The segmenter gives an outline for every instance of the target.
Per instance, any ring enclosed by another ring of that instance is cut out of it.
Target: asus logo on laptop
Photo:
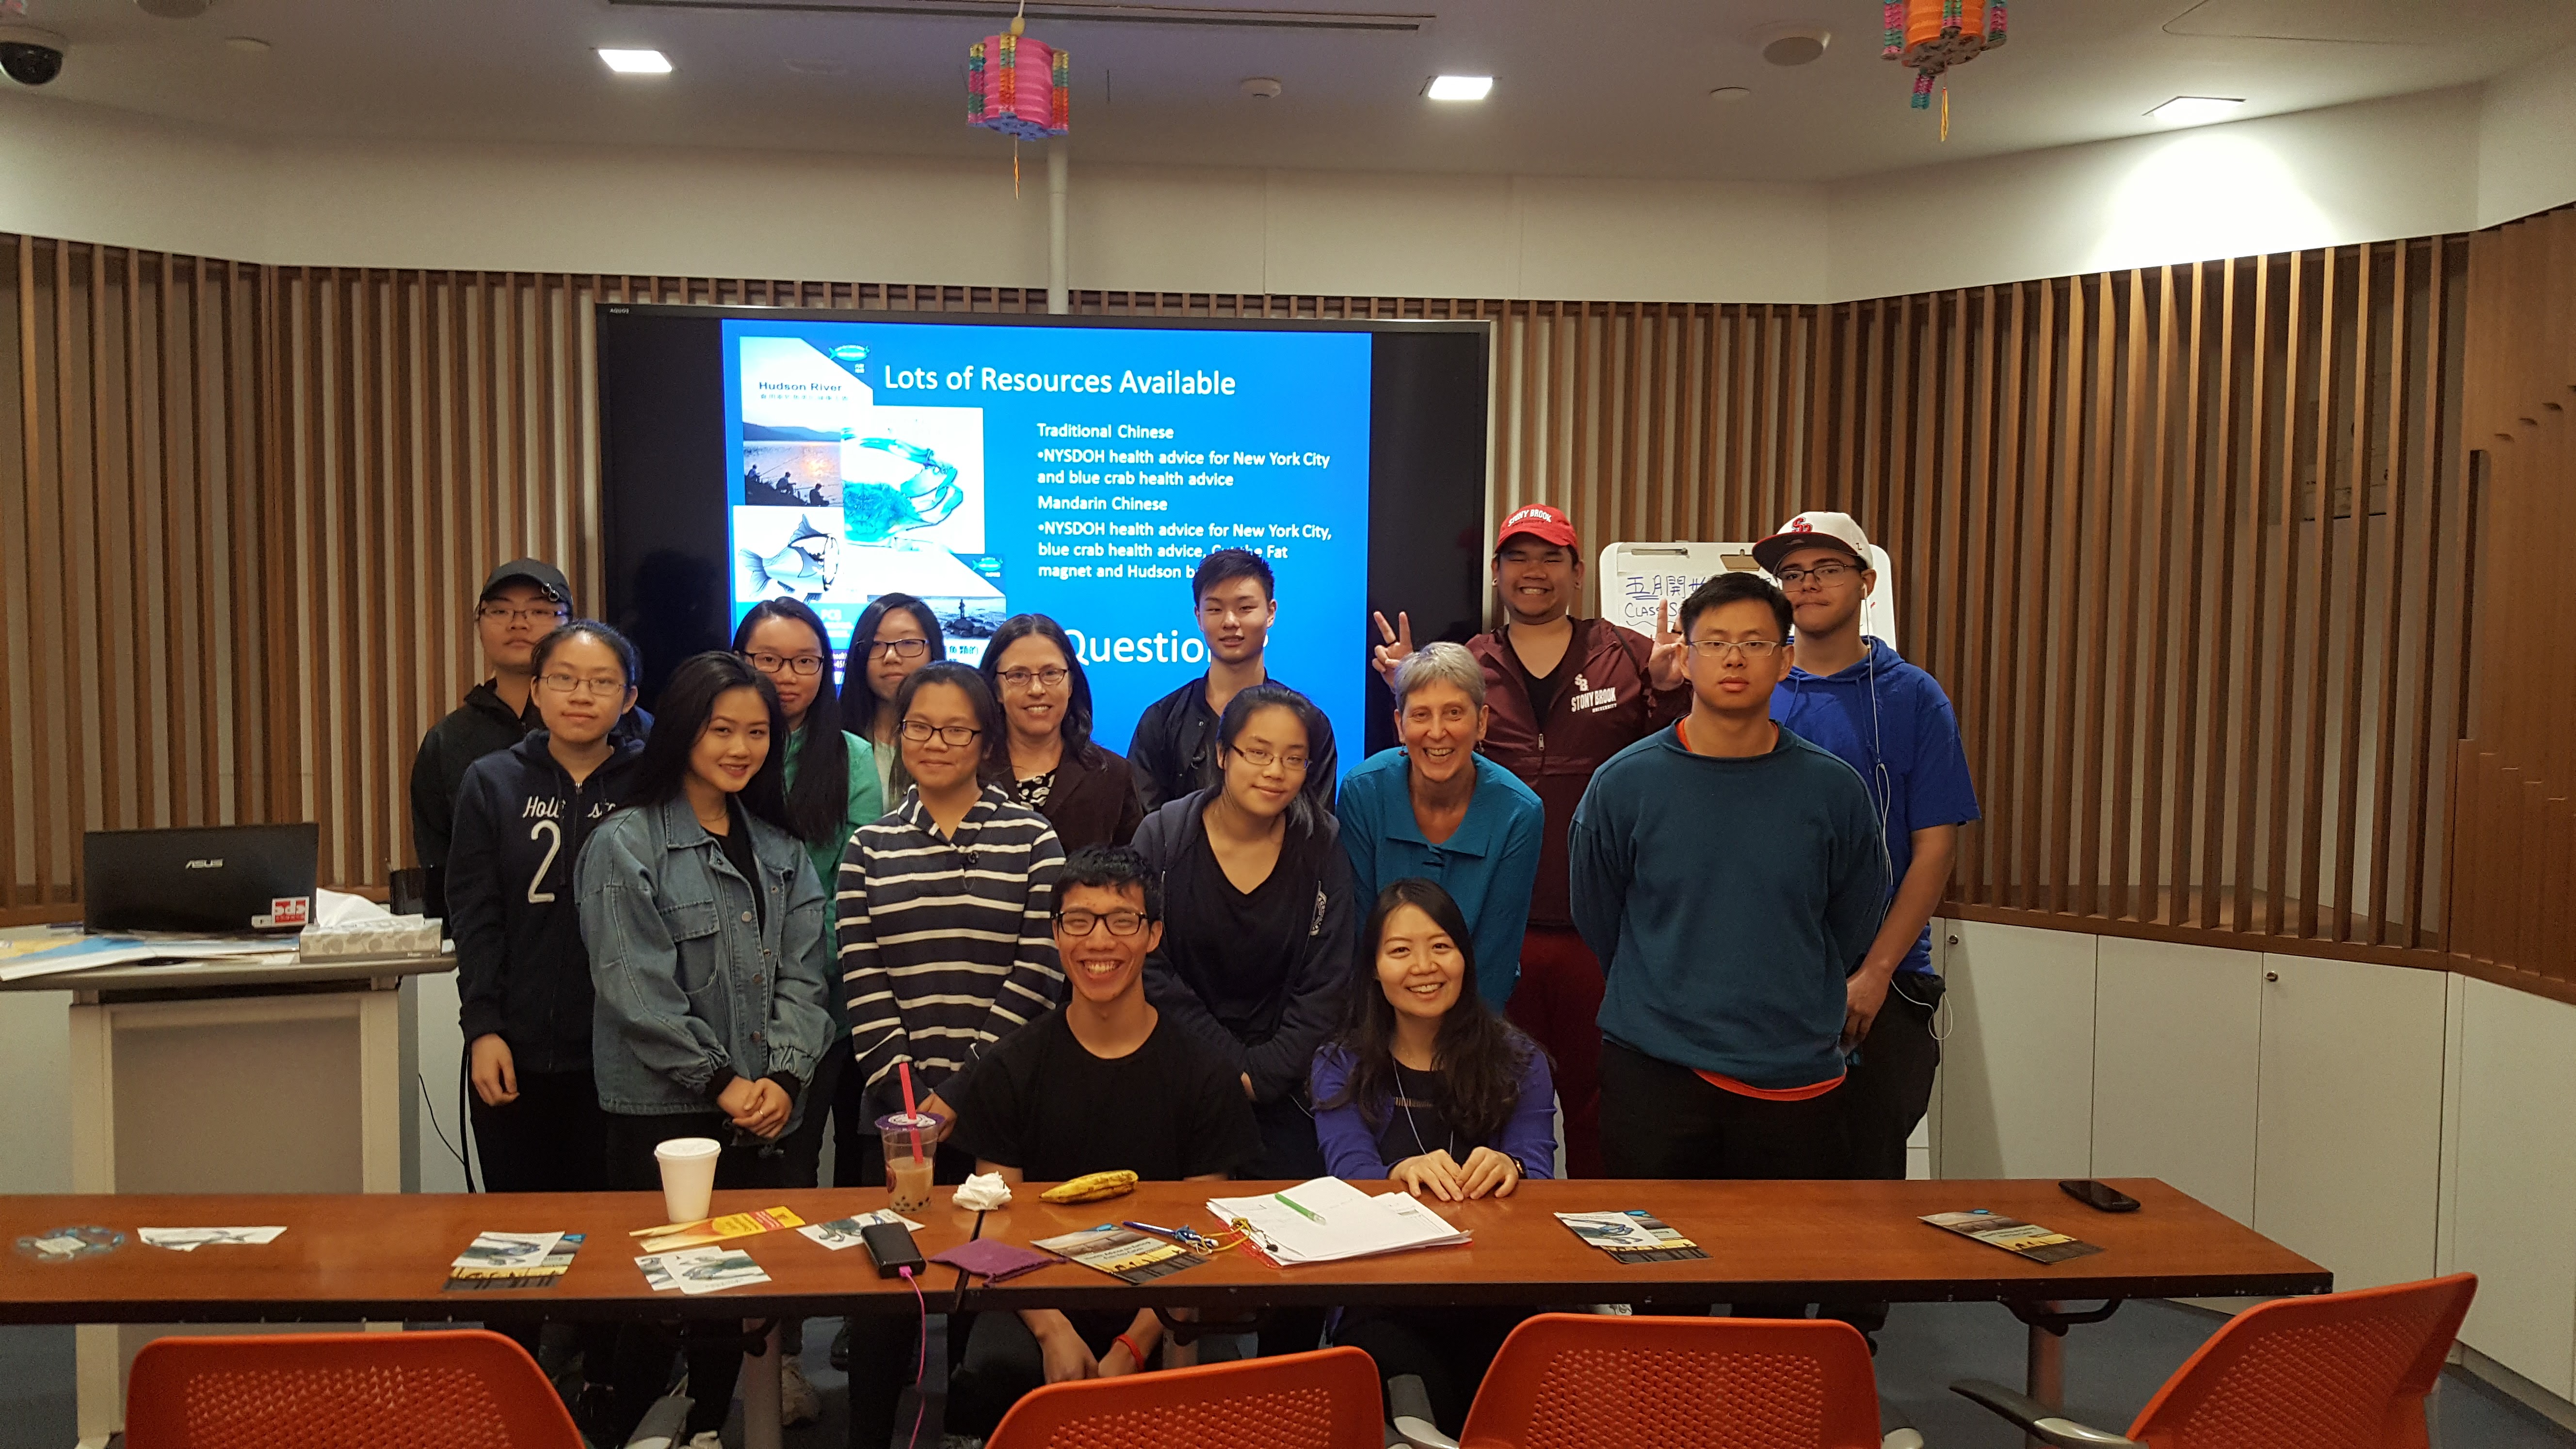
[[[183,868],[188,870],[217,869],[224,867],[224,861],[220,858],[201,858],[188,860]]]

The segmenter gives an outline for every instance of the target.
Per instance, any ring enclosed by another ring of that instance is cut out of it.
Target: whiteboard
[[[1750,542],[1614,542],[1601,549],[1597,574],[1601,616],[1653,638],[1660,605],[1668,601],[1674,609],[1706,580],[1723,571],[1755,572],[1778,583],[1754,562]],[[1878,586],[1862,605],[1860,624],[1863,634],[1896,646],[1895,588],[1889,558],[1874,542],[1868,547]]]

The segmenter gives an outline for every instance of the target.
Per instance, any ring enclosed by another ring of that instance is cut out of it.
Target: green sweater
[[[836,892],[839,865],[849,838],[859,827],[877,821],[885,811],[873,750],[866,741],[844,730],[848,769],[847,805],[840,833],[829,841],[803,843],[828,901]],[[845,1036],[848,1031],[846,1007],[836,980],[825,994],[825,1003],[838,1033]],[[784,769],[786,787],[793,790],[803,734],[801,728],[791,733],[787,742]]]

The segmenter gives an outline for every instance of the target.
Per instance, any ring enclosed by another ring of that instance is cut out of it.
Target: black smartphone
[[[881,1278],[897,1277],[904,1268],[911,1269],[916,1278],[926,1270],[926,1263],[914,1243],[911,1233],[900,1223],[876,1223],[864,1227],[861,1234],[863,1243],[877,1265]]]
[[[2066,1180],[2058,1184],[2065,1193],[2095,1209],[2107,1213],[2135,1212],[2141,1206],[2137,1200],[2101,1182],[2092,1180]]]

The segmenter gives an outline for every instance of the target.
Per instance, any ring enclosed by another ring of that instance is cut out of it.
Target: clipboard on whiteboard
[[[1755,572],[1771,578],[1753,559],[1750,542],[1612,542],[1600,551],[1597,572],[1601,616],[1652,638],[1660,605],[1668,602],[1675,608],[1706,580],[1725,571]],[[1860,620],[1862,632],[1896,647],[1895,587],[1889,557],[1873,542],[1869,547],[1878,587],[1863,603]]]

